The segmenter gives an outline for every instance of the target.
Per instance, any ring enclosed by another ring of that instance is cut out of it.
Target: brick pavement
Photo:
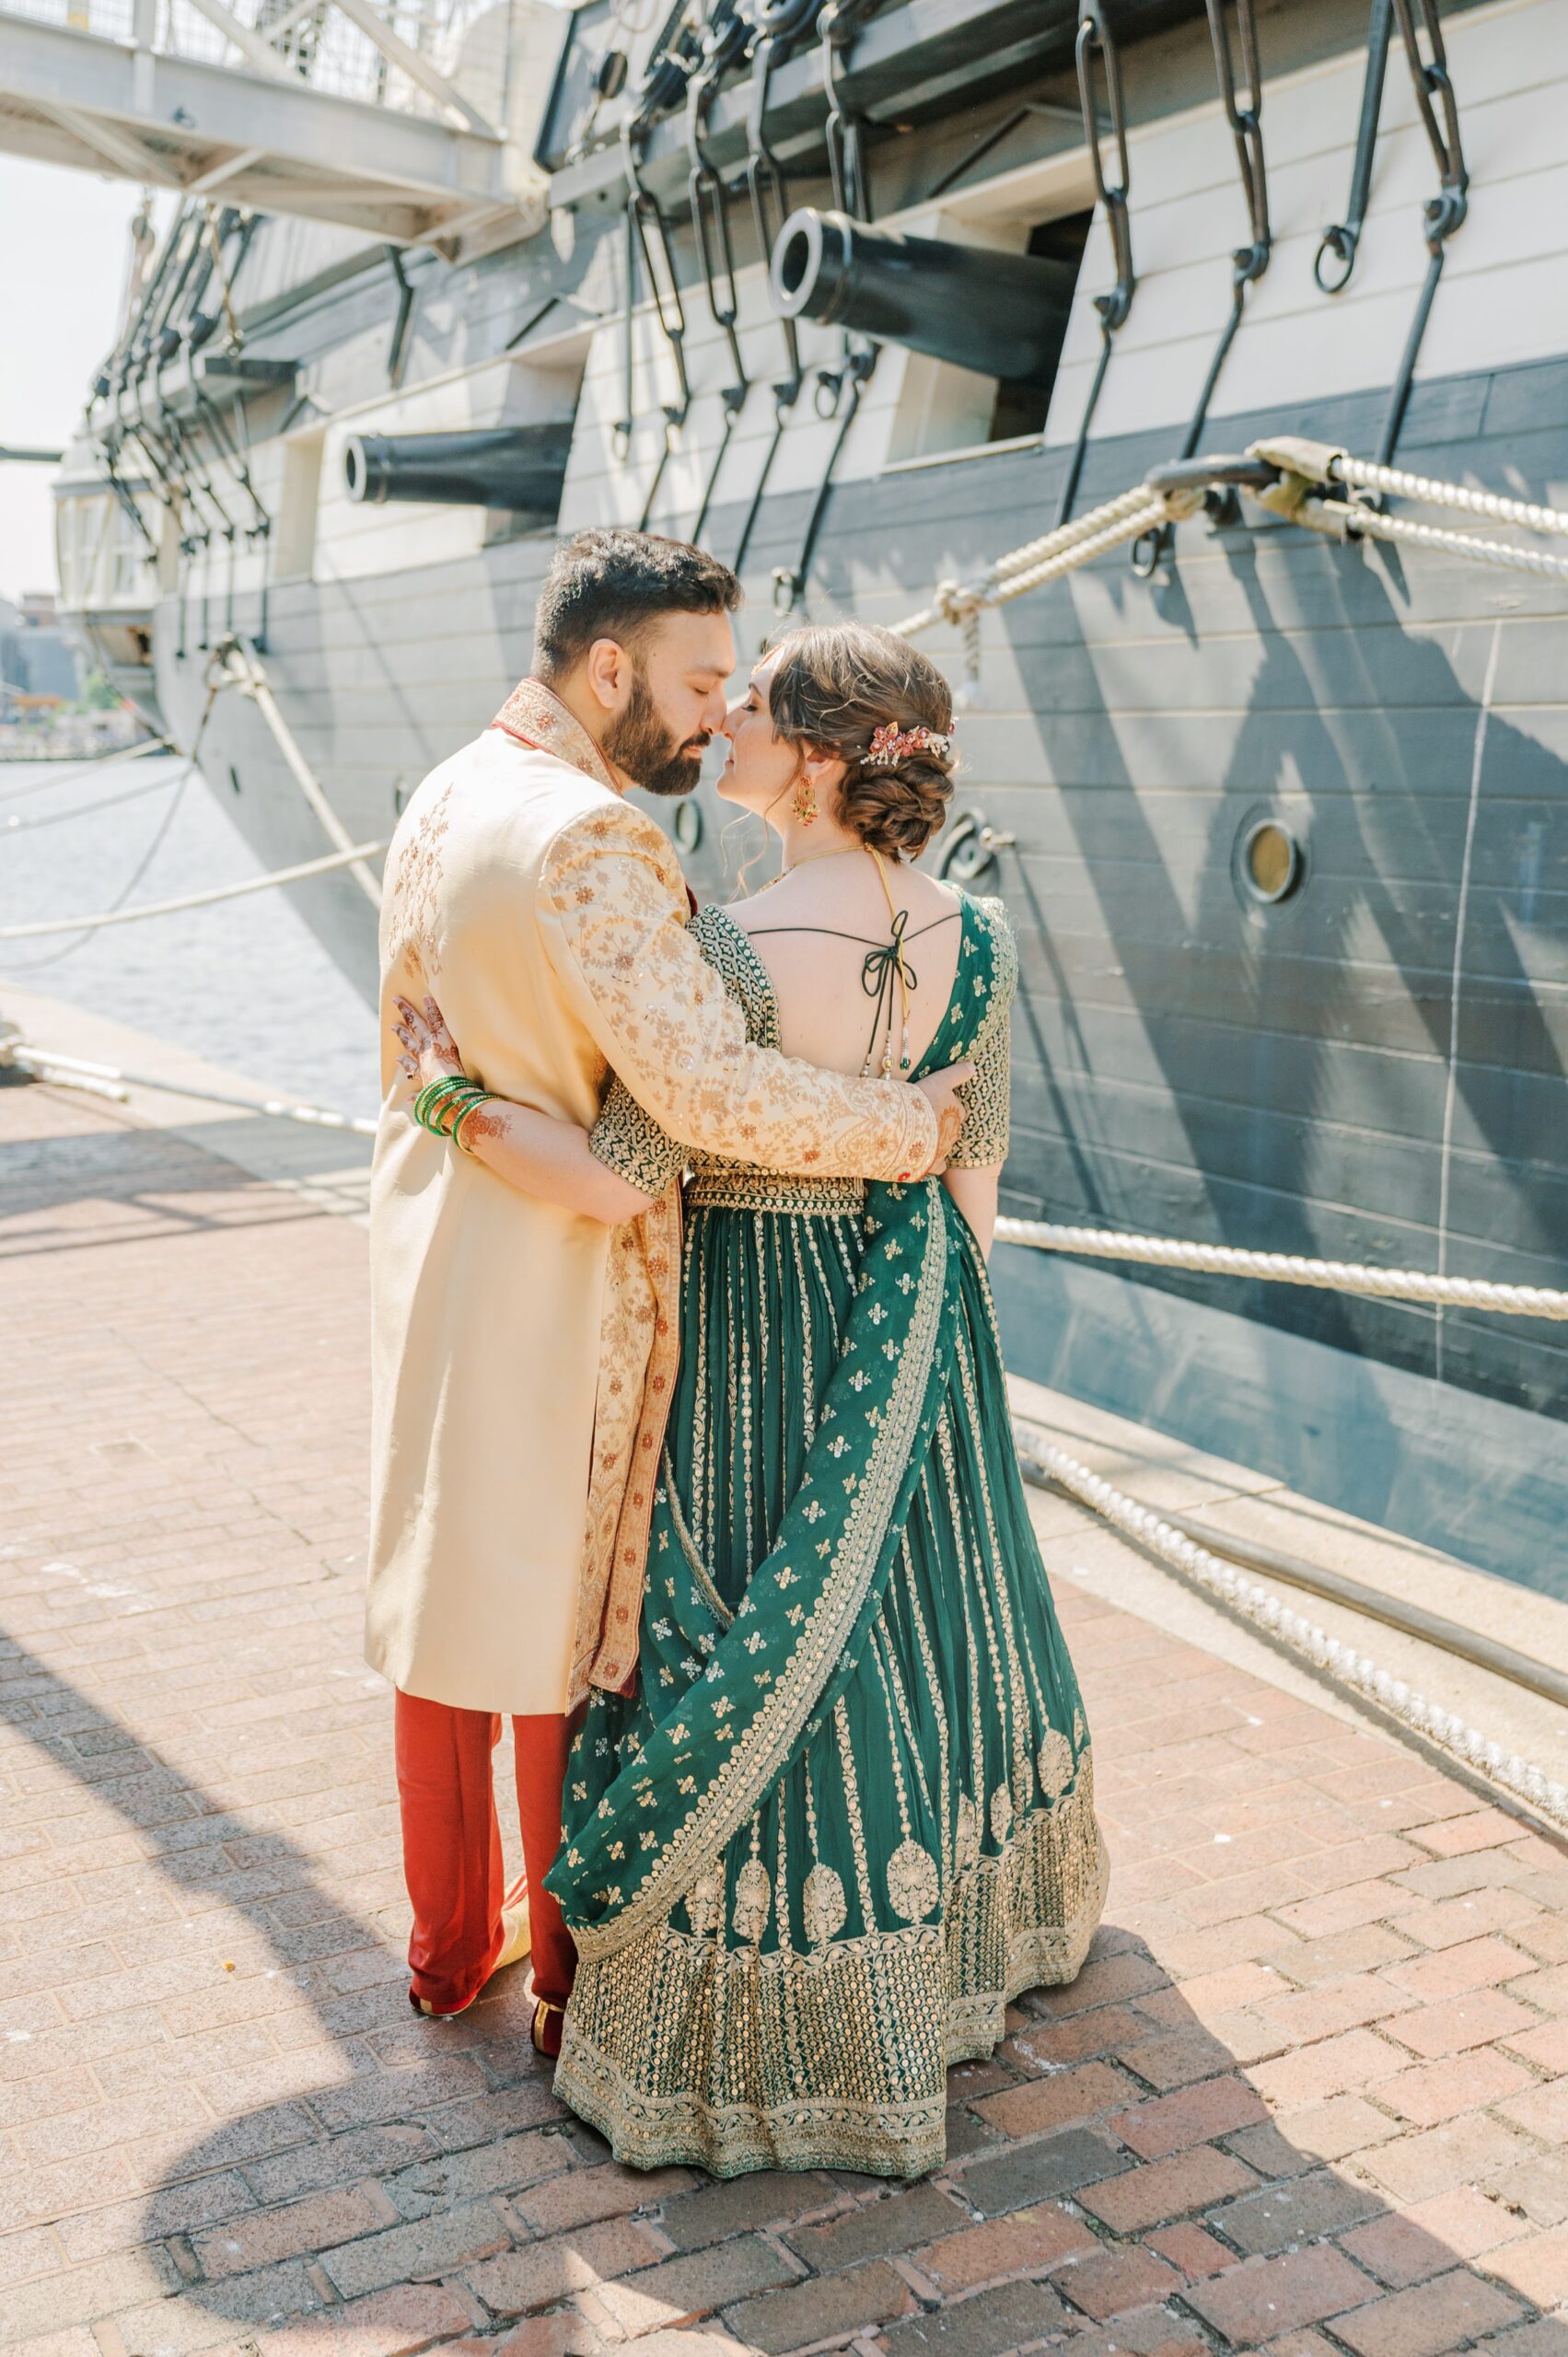
[[[1472,2344],[1516,2357],[1566,2351],[1568,2165],[1568,1855],[1422,1761],[1069,1586],[1060,1600],[1091,1707],[1115,1876],[1105,1927],[1076,1985],[1025,1998],[997,2058],[953,2073],[949,2164],[935,2181],[902,2189],[837,2173],[713,2182],[691,2171],[627,2174],[557,2105],[528,2044],[518,1974],[455,2024],[419,2024],[406,2009],[387,1693],[357,1658],[364,1514],[364,1233],[92,1100],[0,1089],[4,1706],[0,1713],[0,2347],[19,2357],[403,2357],[429,2347],[522,2357],[594,2357],[633,2340],[637,2357],[714,2357],[851,2345],[873,2357],[977,2357],[1063,2343],[1079,2357],[1267,2349],[1271,2357],[1432,2357]]]

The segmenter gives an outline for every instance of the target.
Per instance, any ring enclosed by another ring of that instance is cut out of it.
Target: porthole
[[[1259,905],[1275,905],[1288,899],[1299,887],[1305,872],[1305,857],[1299,842],[1277,817],[1254,818],[1245,825],[1237,841],[1237,881],[1247,898]]]
[[[679,803],[673,815],[672,830],[676,842],[686,853],[692,853],[700,847],[703,834],[703,816],[701,807],[693,799]]]

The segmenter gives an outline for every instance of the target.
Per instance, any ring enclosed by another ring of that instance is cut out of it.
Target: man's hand
[[[967,1109],[955,1093],[975,1075],[974,1062],[965,1060],[930,1074],[914,1084],[928,1097],[937,1120],[937,1141],[935,1157],[920,1177],[940,1176],[956,1142]]]

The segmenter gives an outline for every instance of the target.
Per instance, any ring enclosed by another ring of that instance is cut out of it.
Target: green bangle
[[[449,1097],[439,1109],[436,1116],[437,1134],[449,1141],[454,1138],[458,1127],[464,1116],[478,1105],[487,1101],[487,1092],[475,1086],[460,1094]]]
[[[481,1090],[457,1112],[449,1134],[460,1152],[472,1156],[472,1148],[466,1144],[460,1134],[462,1126],[467,1118],[481,1106],[494,1101],[493,1093]]]
[[[465,1074],[449,1075],[426,1085],[419,1093],[414,1102],[413,1116],[420,1124],[440,1135],[446,1133],[436,1128],[436,1115],[447,1100],[476,1086]]]

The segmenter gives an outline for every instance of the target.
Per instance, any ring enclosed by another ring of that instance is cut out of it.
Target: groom
[[[394,1000],[436,994],[471,1073],[496,1093],[589,1126],[611,1069],[666,1132],[716,1154],[819,1176],[914,1177],[940,1159],[962,1116],[950,1081],[853,1081],[749,1044],[741,1016],[687,935],[690,896],[668,840],[623,794],[633,783],[657,795],[690,793],[725,708],[738,581],[697,548],[626,530],[595,530],[562,545],[537,605],[535,666],[487,732],[429,775],[404,810],[389,855],[380,935],[384,1099],[372,1178],[373,1510],[366,1656],[396,1688],[396,1753],[407,1882],[413,1912],[411,2002],[426,2014],[461,2012],[497,1968],[533,1948],[536,2045],[554,2053],[575,1957],[557,1905],[541,1886],[556,1850],[570,1718],[593,1684],[620,1689],[634,1675],[644,1555],[672,1371],[680,1240],[678,1191],[616,1230],[522,1195],[412,1122],[397,1084]],[[505,1890],[490,1767],[503,1713],[512,1714],[526,1889]]]

